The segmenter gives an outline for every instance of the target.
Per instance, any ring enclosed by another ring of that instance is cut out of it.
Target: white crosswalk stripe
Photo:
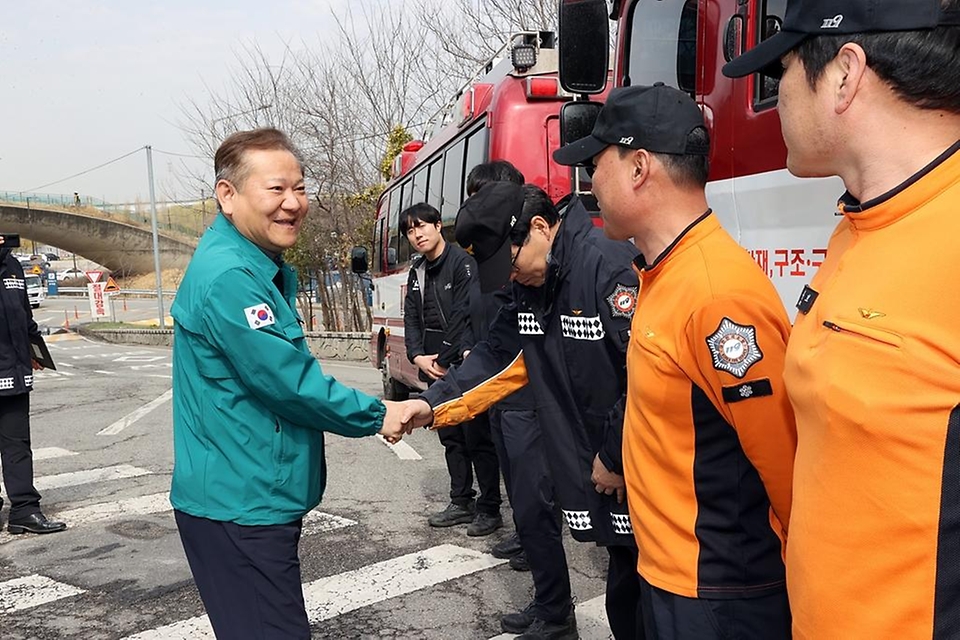
[[[39,575],[31,575],[23,577],[0,582],[0,613],[9,613],[30,608],[65,598],[83,594],[85,590],[55,581],[47,577]]]
[[[34,481],[34,486],[38,491],[75,486],[97,482],[125,479],[152,474],[151,471],[129,465],[117,465],[52,475],[36,477]],[[4,486],[0,483],[0,492],[5,493]]]
[[[304,584],[303,589],[308,616],[313,624],[380,602],[496,566],[505,562],[490,555],[452,545],[442,545]],[[213,639],[213,633],[206,615],[129,636],[127,640],[192,640]]]
[[[74,456],[78,453],[56,447],[47,447],[33,450],[33,460],[35,461],[60,458],[61,457]]]

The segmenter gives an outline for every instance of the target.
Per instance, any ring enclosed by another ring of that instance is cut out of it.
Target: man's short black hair
[[[517,221],[513,226],[510,233],[511,244],[519,246],[524,244],[529,234],[531,221],[536,215],[545,219],[551,228],[561,219],[558,210],[546,192],[535,185],[527,184],[523,186],[524,201],[522,209]]]
[[[468,196],[472,196],[488,183],[495,182],[512,182],[519,185],[523,185],[525,181],[523,174],[512,164],[505,160],[497,160],[479,164],[473,167],[468,174],[466,186],[466,192]]]
[[[418,222],[429,224],[439,224],[441,221],[441,214],[436,208],[427,203],[417,203],[403,210],[400,215],[400,232],[405,236],[411,228],[416,227]]]
[[[960,114],[960,77],[957,70],[957,61],[960,50],[960,26],[940,26],[929,30],[900,31],[812,37],[801,43],[793,52],[803,64],[809,86],[815,89],[827,66],[837,55],[841,47],[848,42],[859,44],[865,52],[867,64],[901,99],[918,108],[950,111]],[[944,10],[960,10],[960,0],[943,0],[941,5]]]
[[[709,156],[697,154],[676,154],[654,153],[664,166],[674,183],[679,186],[698,187],[702,188],[706,186],[709,172]],[[709,147],[709,135],[705,127],[696,127],[687,136],[687,145]],[[636,152],[635,150],[625,147],[617,146],[621,158]]]

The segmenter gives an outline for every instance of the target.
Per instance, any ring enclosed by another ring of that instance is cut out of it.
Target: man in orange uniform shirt
[[[556,151],[554,158],[562,164],[593,164],[593,187],[609,238],[633,239],[642,255],[635,261],[641,284],[627,355],[628,387],[623,439],[623,462],[631,521],[640,552],[641,606],[646,636],[662,640],[778,639],[790,637],[790,615],[786,597],[782,546],[790,516],[792,468],[796,442],[793,418],[781,379],[789,322],[773,285],[748,254],[722,228],[705,201],[709,140],[700,110],[688,95],[664,85],[615,89],[610,95],[590,135]]]
[[[737,78],[774,65],[782,71],[778,102],[791,173],[803,177],[840,175],[847,189],[838,206],[843,217],[829,242],[826,260],[802,295],[787,355],[785,383],[797,416],[798,444],[794,484],[794,503],[787,554],[788,585],[796,638],[960,638],[960,303],[957,298],[960,221],[960,12],[957,0],[789,0],[782,31],[724,68],[724,73]]]

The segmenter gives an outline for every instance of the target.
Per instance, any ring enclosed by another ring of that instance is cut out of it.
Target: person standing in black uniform
[[[407,238],[413,250],[421,254],[411,266],[404,306],[405,343],[408,359],[419,368],[421,380],[431,384],[443,375],[450,366],[461,361],[464,348],[464,336],[470,332],[469,304],[472,290],[476,285],[476,263],[461,248],[445,242],[441,234],[442,223],[439,211],[427,203],[418,203],[404,210],[400,216],[400,230]],[[427,523],[434,527],[446,527],[469,523],[468,536],[487,536],[502,527],[499,465],[486,414],[481,414],[468,422],[440,433],[439,438],[445,450],[445,458],[451,481],[450,504],[443,510],[430,516]],[[478,499],[473,486],[474,472],[480,491]]]
[[[538,186],[500,183],[485,188],[513,188],[522,194],[523,206],[520,216],[509,208],[483,208],[457,219],[457,236],[463,243],[468,237],[482,277],[514,280],[508,289],[514,301],[500,310],[485,340],[477,344],[462,365],[453,369],[417,399],[407,401],[402,420],[410,428],[431,423],[441,431],[487,409],[490,405],[529,383],[536,400],[536,411],[558,502],[573,539],[606,547],[609,557],[605,611],[616,640],[644,638],[639,620],[640,580],[636,570],[638,557],[626,503],[621,451],[623,412],[626,384],[625,357],[638,290],[637,275],[630,266],[638,251],[629,243],[610,240],[594,225],[581,201],[573,196],[560,211]],[[536,618],[518,640],[568,640],[579,636],[572,604],[561,618]]]
[[[552,478],[536,410],[536,401],[532,388],[522,387],[489,409],[491,430],[497,449],[508,497],[512,507],[517,534],[493,547],[492,554],[496,557],[510,557],[511,569],[531,571],[534,587],[533,600],[519,612],[507,613],[501,616],[501,629],[508,633],[524,633],[537,620],[560,620],[569,611],[572,597],[568,566],[562,541],[562,527]],[[511,164],[501,160],[476,165],[469,173],[467,183],[468,200],[463,203],[459,214],[466,220],[487,215],[491,212],[514,210],[519,218],[523,207],[522,192],[512,185],[524,185],[523,175]],[[489,277],[480,270],[480,303],[471,305],[472,313],[480,313],[484,319],[471,322],[477,342],[487,339],[490,326],[501,308],[512,303],[506,278]],[[462,235],[469,225],[457,226],[464,244],[471,245],[471,237]],[[542,335],[531,332],[527,337],[532,340],[542,339]],[[530,329],[525,322],[521,330]]]
[[[66,527],[65,523],[48,521],[40,509],[40,496],[33,484],[33,468],[29,419],[29,394],[33,386],[33,371],[43,368],[31,356],[30,339],[40,337],[38,326],[33,319],[25,285],[24,273],[19,262],[11,253],[11,248],[2,246],[4,237],[0,236],[0,461],[5,489],[11,505],[8,522],[8,531],[13,534],[32,533],[42,534],[63,531]]]

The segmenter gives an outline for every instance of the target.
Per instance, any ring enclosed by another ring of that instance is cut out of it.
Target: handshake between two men
[[[433,410],[426,401],[419,399],[406,400],[408,401],[399,402],[384,400],[386,411],[383,422],[383,426],[379,432],[386,440],[392,444],[400,441],[404,435],[410,434],[416,428],[428,426],[433,423]]]

